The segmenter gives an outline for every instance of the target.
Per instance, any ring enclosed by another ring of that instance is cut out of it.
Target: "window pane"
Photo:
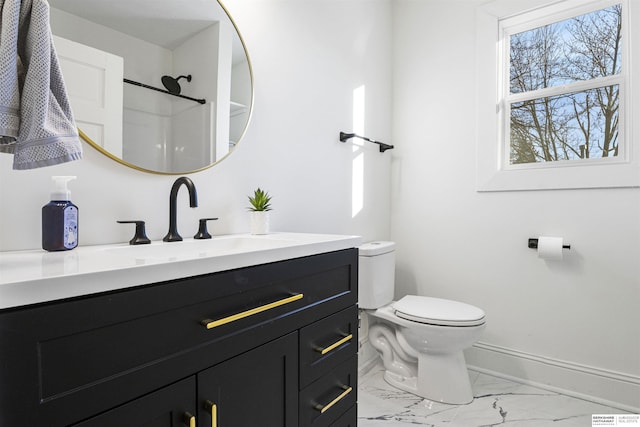
[[[511,35],[510,40],[510,93],[518,93],[546,88],[572,82],[619,74],[621,69],[621,5],[616,5],[607,8],[541,27]]]
[[[530,100],[511,104],[510,131],[510,164],[519,164],[618,156],[619,85],[613,85],[580,92]]]

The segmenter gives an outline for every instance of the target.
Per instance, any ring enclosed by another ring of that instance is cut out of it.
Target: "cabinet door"
[[[196,385],[195,377],[191,377],[139,398],[133,401],[77,424],[73,427],[184,427],[196,427],[195,397]]]
[[[198,374],[198,402],[199,410],[198,423],[199,427],[249,427],[253,426],[268,427],[296,427],[298,418],[298,342],[297,331],[228,360]]]

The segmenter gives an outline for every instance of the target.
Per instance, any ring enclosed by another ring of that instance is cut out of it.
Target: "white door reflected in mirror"
[[[77,125],[90,138],[98,145],[111,153],[115,156],[122,157],[123,149],[123,58],[61,37],[53,36],[54,43],[64,78],[67,91]]]

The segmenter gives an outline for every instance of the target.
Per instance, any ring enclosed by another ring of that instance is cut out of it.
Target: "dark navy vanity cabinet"
[[[119,291],[0,311],[0,426],[53,426],[113,427],[118,426],[261,427],[356,426],[357,354],[357,249],[347,249],[328,253],[142,286]]]

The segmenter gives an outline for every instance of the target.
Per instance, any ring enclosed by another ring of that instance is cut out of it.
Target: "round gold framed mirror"
[[[233,20],[224,6],[215,0],[55,0],[50,0],[51,24],[55,46],[76,121],[82,138],[92,146],[115,161],[141,171],[163,174],[184,174],[206,169],[226,158],[242,138],[250,120],[253,101],[253,73],[245,44]]]

